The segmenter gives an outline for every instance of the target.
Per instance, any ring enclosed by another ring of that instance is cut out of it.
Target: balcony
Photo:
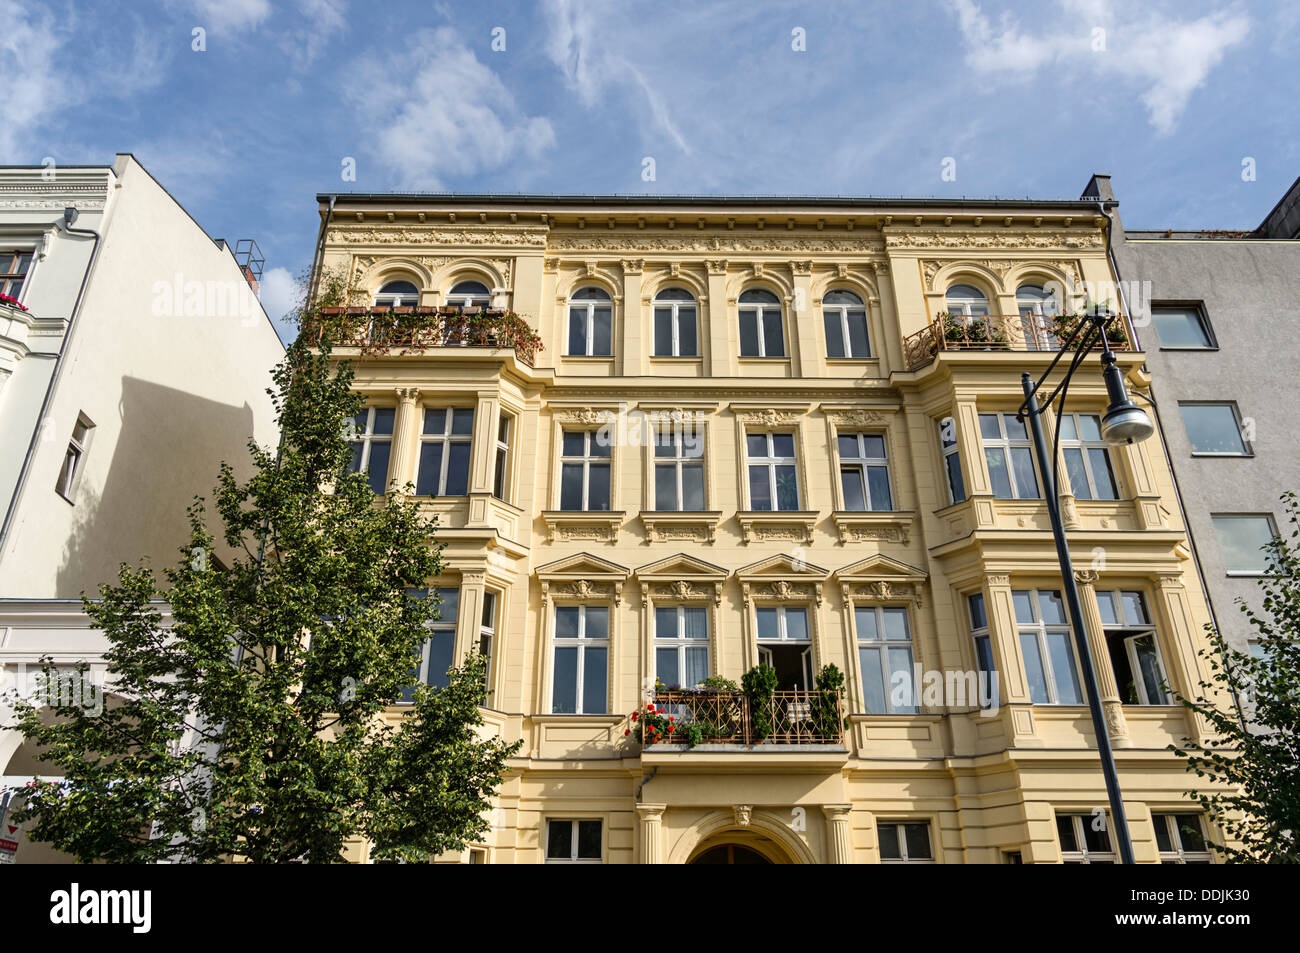
[[[929,365],[944,351],[1002,351],[1055,353],[1074,330],[1082,316],[1074,315],[1036,315],[1032,314],[971,316],[940,313],[935,321],[920,331],[906,337],[903,342],[906,370],[915,371]],[[1126,320],[1108,327],[1107,336],[1112,350],[1132,350]]]
[[[327,337],[334,347],[356,347],[366,354],[423,352],[432,348],[457,347],[482,347],[514,350],[518,360],[532,368],[536,355],[543,347],[542,339],[522,317],[511,311],[468,308],[400,307],[353,307],[325,307],[304,324],[303,335],[318,344]]]
[[[669,689],[654,692],[653,703],[662,715],[658,719],[646,718],[639,727],[647,748],[692,747],[699,745],[722,745],[751,747],[763,745],[809,745],[840,746],[844,744],[844,706],[842,693],[832,691],[777,691],[756,707],[744,692]]]

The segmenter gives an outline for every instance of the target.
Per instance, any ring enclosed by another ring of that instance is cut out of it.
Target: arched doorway
[[[762,831],[754,828],[735,827],[713,832],[701,840],[691,851],[686,864],[788,864],[797,862],[782,845]]]
[[[766,857],[757,851],[743,845],[735,844],[720,844],[704,851],[695,856],[689,863],[696,864],[756,864],[760,865],[773,863]]]

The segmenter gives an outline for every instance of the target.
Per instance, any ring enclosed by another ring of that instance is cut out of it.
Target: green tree
[[[275,371],[273,396],[282,435],[278,451],[250,444],[254,475],[242,483],[223,462],[213,504],[222,524],[220,542],[208,528],[202,499],[190,506],[190,539],[163,582],[147,567],[121,566],[119,581],[83,604],[94,625],[104,632],[114,704],[87,710],[66,697],[18,703],[19,727],[66,779],[33,788],[19,816],[35,821],[28,835],[85,860],[215,862],[237,855],[254,862],[339,861],[348,838],[369,838],[380,855],[417,860],[481,836],[506,761],[520,746],[477,736],[486,663],[472,655],[441,690],[413,686],[413,659],[439,609],[421,590],[441,566],[432,524],[411,501],[390,493],[379,506],[364,474],[351,474],[347,425],[362,406],[347,363],[332,362],[328,342],[315,351],[299,339]],[[414,701],[399,717],[391,709],[405,694]],[[46,659],[46,677],[59,677]]]
[[[1201,698],[1178,700],[1207,720],[1212,738],[1204,745],[1173,746],[1173,751],[1187,759],[1187,768],[1215,787],[1187,792],[1239,847],[1217,847],[1228,862],[1300,863],[1300,665],[1300,505],[1294,492],[1281,497],[1290,528],[1267,544],[1268,572],[1260,581],[1262,608],[1257,612],[1243,602],[1240,606],[1254,632],[1259,651],[1256,655],[1237,651],[1213,628],[1208,629],[1213,647],[1202,652],[1212,675],[1200,684]],[[1232,694],[1240,701],[1240,713],[1213,705],[1212,698]]]

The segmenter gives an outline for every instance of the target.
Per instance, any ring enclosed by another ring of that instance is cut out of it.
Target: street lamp
[[[1060,427],[1058,420],[1050,461],[1041,421],[1042,408],[1036,396],[1046,380],[1077,339],[1078,343],[1066,372],[1043,406],[1050,407],[1059,395],[1062,409],[1071,377],[1099,339],[1102,344],[1101,362],[1110,405],[1101,423],[1102,438],[1109,444],[1120,445],[1144,440],[1155,431],[1149,416],[1129,399],[1117,361],[1104,332],[1115,314],[1097,307],[1076,326],[1036,383],[1028,372],[1021,374],[1025,400],[1017,414],[1019,420],[1028,418],[1062,574],[1066,600],[1111,810],[1113,828],[1121,863],[1133,864],[1132,846],[1115,764],[1095,674],[1092,655],[1086,636],[1079,596],[1060,512],[1055,463],[1058,456]]]

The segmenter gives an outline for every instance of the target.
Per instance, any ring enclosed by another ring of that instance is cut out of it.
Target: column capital
[[[396,389],[396,393],[400,401],[405,404],[413,404],[419,397],[421,392],[418,387],[400,387]]]
[[[1099,575],[1097,571],[1092,569],[1076,569],[1074,572],[1074,577],[1077,584],[1081,586],[1091,586],[1098,581]]]
[[[640,817],[647,820],[656,820],[661,818],[668,805],[661,803],[636,803],[636,809]]]
[[[845,803],[841,804],[826,804],[822,805],[822,810],[828,819],[833,820],[846,819],[848,814],[852,811],[852,804]]]

